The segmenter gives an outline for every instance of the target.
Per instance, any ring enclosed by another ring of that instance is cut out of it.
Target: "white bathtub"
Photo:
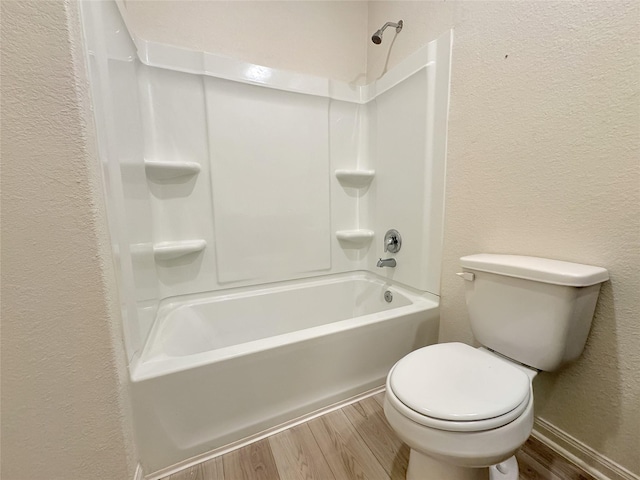
[[[135,424],[141,462],[147,474],[221,447],[384,384],[385,375],[394,363],[413,349],[438,342],[438,297],[395,285],[366,272],[339,275],[170,299],[162,305],[140,359],[132,371]],[[386,290],[394,296],[390,304],[383,299]]]

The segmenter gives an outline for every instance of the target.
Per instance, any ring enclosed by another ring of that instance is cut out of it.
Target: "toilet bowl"
[[[509,362],[482,348],[478,349],[459,343],[445,343],[422,348],[406,356],[393,367],[387,378],[384,411],[389,423],[403,441],[411,448],[410,467],[407,474],[409,480],[436,478],[440,480],[484,479],[489,477],[488,467],[507,461],[529,436],[533,425],[533,395],[531,383],[538,371]],[[513,480],[517,479],[517,468],[514,473]]]
[[[411,449],[406,479],[411,480],[518,480],[518,467],[514,455],[530,435],[534,421],[532,381],[539,370],[553,371],[578,358],[584,347],[595,309],[601,283],[609,279],[605,268],[534,257],[507,255],[479,254],[460,258],[463,271],[459,275],[465,280],[466,303],[474,336],[484,347],[476,348],[460,343],[442,343],[418,349],[398,361],[387,376],[384,414],[397,434]]]

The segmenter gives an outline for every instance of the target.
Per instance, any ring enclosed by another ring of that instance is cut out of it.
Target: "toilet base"
[[[518,464],[514,455],[501,463],[490,467],[478,468],[471,468],[452,465],[438,460],[412,449],[411,448],[408,467],[406,477],[407,480],[512,480],[518,480],[519,474]]]
[[[519,470],[517,460],[515,456],[511,456],[511,457],[504,461],[496,465],[494,465],[489,468],[490,472],[490,480],[518,480],[519,476]]]
[[[415,450],[411,448],[408,467],[406,477],[407,480],[489,480],[489,468],[471,468],[458,466],[443,462]]]

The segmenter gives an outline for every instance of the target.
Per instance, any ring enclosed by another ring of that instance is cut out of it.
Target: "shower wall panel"
[[[332,232],[366,229],[371,225],[368,218],[371,193],[371,184],[363,186],[340,182],[337,178],[335,172],[340,169],[351,171],[372,170],[374,160],[367,147],[368,135],[368,105],[342,101],[331,99],[329,107],[331,172],[331,208]],[[333,233],[331,241],[333,268],[344,272],[351,265],[359,265],[364,269],[368,268],[368,254],[374,239],[364,243],[339,241]]]
[[[219,79],[139,65],[137,75],[144,145],[142,156],[145,162],[156,162],[167,165],[184,162],[196,165],[199,171],[193,174],[158,176],[147,170],[145,192],[151,212],[141,218],[151,233],[148,246],[203,240],[207,245],[204,249],[180,256],[156,257],[154,267],[159,294],[162,298],[264,282],[304,277],[310,274],[345,272],[364,267],[366,248],[342,249],[332,232],[336,229],[353,228],[359,224],[358,194],[339,184],[333,173],[336,169],[357,168],[361,122],[360,105],[319,96],[301,94]]]
[[[427,144],[425,136],[427,129],[427,69],[424,68],[375,99],[376,116],[371,128],[375,131],[377,159],[376,163],[377,187],[375,198],[375,229],[383,235],[389,228],[395,228],[400,232],[403,242],[400,252],[396,255],[397,265],[393,272],[395,280],[423,290],[433,291],[423,278],[425,262],[423,246],[427,240],[423,234],[428,220],[425,216],[425,209],[430,201],[431,192],[425,188],[427,160]],[[384,251],[379,251],[380,256],[387,255]]]
[[[118,34],[123,30],[122,20],[114,4],[110,2],[81,3],[82,20],[86,45],[86,52],[98,140],[97,144],[102,170],[110,233],[120,295],[120,311],[123,318],[124,341],[128,359],[132,359],[144,341],[154,319],[160,295],[157,286],[156,268],[153,254],[152,221],[150,200],[144,163],[144,150],[137,77],[139,64],[135,56],[135,46],[129,36]]]
[[[375,158],[376,180],[370,206],[371,210],[370,224],[381,237],[390,228],[398,229],[403,239],[401,251],[394,255],[398,265],[393,269],[385,269],[384,274],[397,281],[421,290],[438,294],[440,287],[441,258],[444,209],[444,189],[451,35],[444,35],[427,46],[430,61],[378,95],[370,104],[370,148]],[[377,257],[389,257],[380,241],[370,255],[369,264],[375,264]]]
[[[148,175],[147,187],[150,193],[153,223],[153,240],[156,245],[166,242],[179,242],[200,239],[206,241],[207,246],[212,246],[214,241],[209,173],[209,146],[203,77],[164,69],[141,66],[138,79],[142,108],[144,132],[144,160],[170,164],[174,162],[188,162],[199,167],[199,173],[167,177]],[[215,263],[213,248],[205,248],[201,251],[173,258],[156,258],[156,269],[161,297],[166,297],[213,289],[216,283],[215,272],[212,267]]]
[[[118,252],[123,261],[127,256],[127,249],[131,260],[130,267],[121,263],[121,268],[126,271],[130,268],[135,299],[122,299],[126,306],[127,330],[135,330],[135,340],[127,347],[135,351],[137,343],[143,342],[154,320],[161,293],[158,285],[153,248],[152,198],[148,189],[144,161],[143,125],[140,107],[141,101],[137,87],[138,83],[138,64],[129,60],[111,58],[109,62],[108,80],[114,92],[110,107],[113,114],[113,131],[115,140],[109,148],[116,157],[111,159],[109,168],[122,189],[122,197],[117,208],[123,209],[121,219],[126,227],[116,228],[119,245]]]
[[[329,99],[249,85],[207,77],[206,88],[215,232],[218,282],[285,280],[302,274],[329,270],[331,266],[330,238],[329,151]]]

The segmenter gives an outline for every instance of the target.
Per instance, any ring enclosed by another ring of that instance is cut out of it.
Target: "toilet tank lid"
[[[465,269],[491,273],[546,283],[577,287],[585,287],[604,282],[609,279],[608,271],[601,267],[587,265],[536,257],[499,254],[476,254],[460,257],[460,264]]]

